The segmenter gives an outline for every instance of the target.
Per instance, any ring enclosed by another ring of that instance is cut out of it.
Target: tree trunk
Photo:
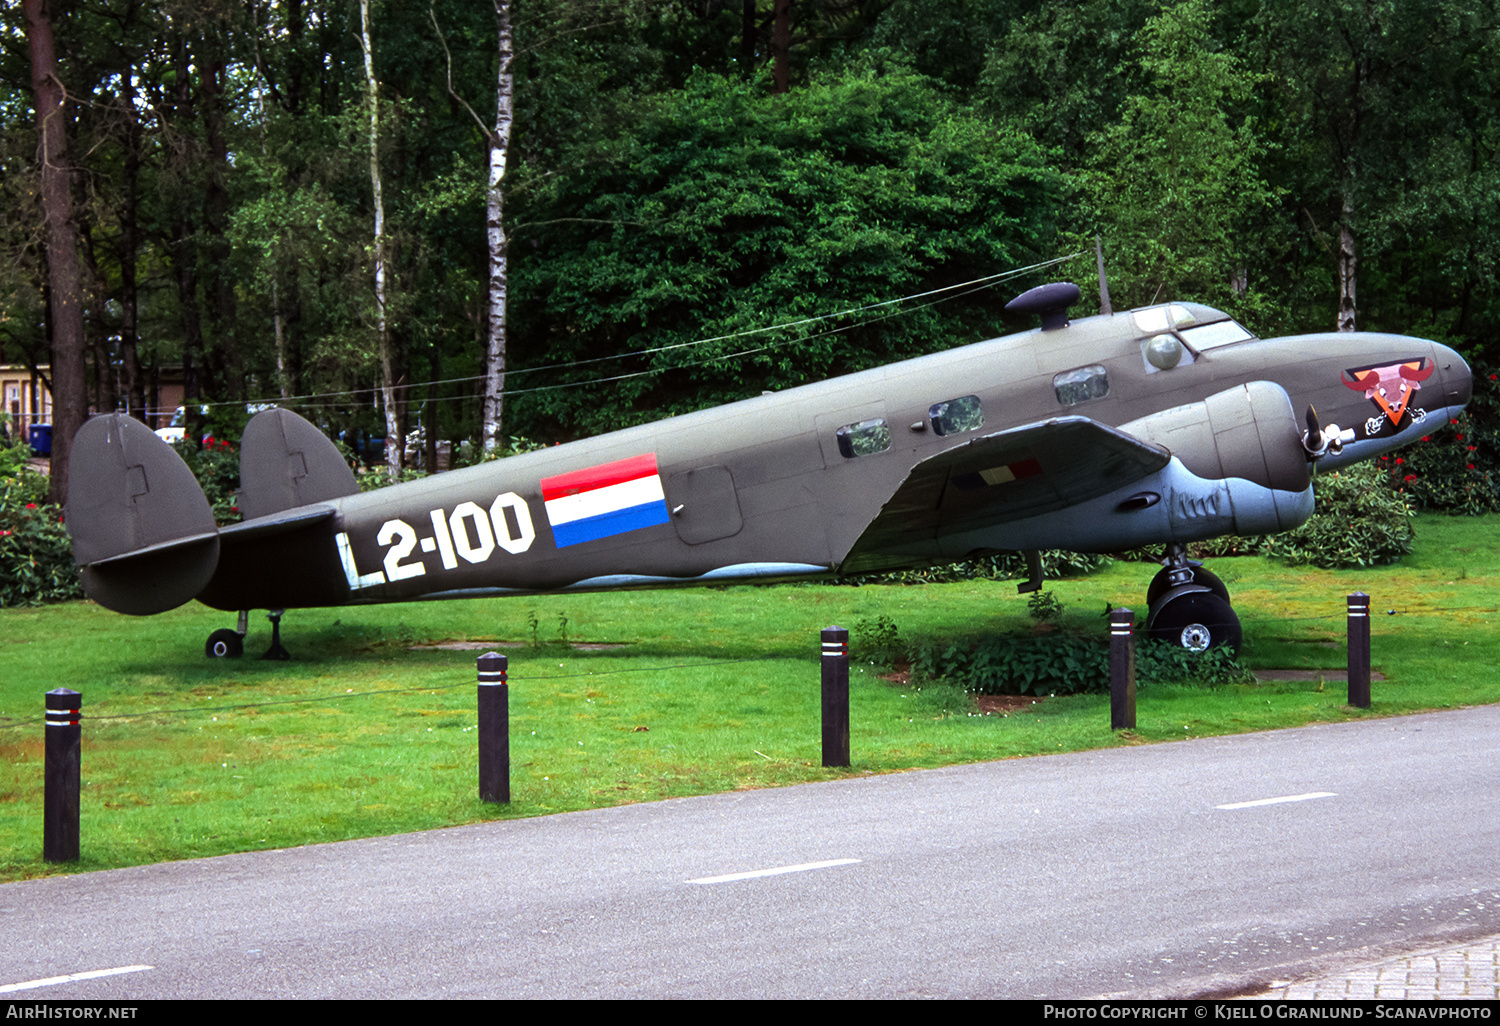
[[[1350,223],[1353,213],[1352,202],[1346,194],[1343,209],[1343,216],[1339,230],[1339,246],[1337,256],[1339,291],[1339,306],[1337,322],[1337,330],[1341,332],[1351,332],[1356,330],[1356,320],[1357,257],[1355,236]]]
[[[382,187],[379,164],[378,84],[374,74],[369,25],[369,0],[360,0],[361,46],[363,51],[369,119],[370,168],[374,213],[374,262],[377,344],[381,375],[381,391],[386,431],[385,455],[388,472],[394,480],[401,472],[404,453],[404,438],[401,433],[401,420],[396,393],[392,346],[386,311],[386,247]]]
[[[757,29],[756,20],[756,0],[743,0],[741,19],[741,73],[747,77],[753,73],[755,61]]]
[[[85,345],[76,224],[73,217],[70,170],[68,163],[63,87],[57,75],[53,32],[47,0],[23,0],[31,63],[34,100],[37,120],[52,333],[51,364],[53,411],[50,498],[58,504],[66,502],[71,441],[86,417]]]
[[[273,271],[270,289],[278,396],[284,401],[292,395],[287,347],[287,340],[278,279]],[[270,84],[257,42],[261,29],[258,23],[258,12],[252,8],[252,43],[259,87],[256,91],[259,117],[258,128],[262,160],[266,159],[267,153],[266,133],[268,117],[266,107],[266,97]],[[293,36],[300,35],[301,27],[299,22],[288,22]],[[293,3],[288,5],[290,18],[298,18],[297,4]]]
[[[774,61],[773,76],[773,94],[784,94],[788,91],[789,79],[788,63],[791,40],[790,17],[790,0],[775,0],[772,48]]]
[[[201,445],[205,424],[201,407],[202,387],[200,376],[204,362],[202,357],[205,350],[199,295],[197,227],[188,213],[189,189],[183,188],[177,193],[172,254],[183,330],[182,369],[185,440],[195,448]],[[174,116],[181,123],[187,123],[193,108],[192,67],[186,39],[179,35],[174,41],[174,69],[177,77]],[[193,157],[190,150],[178,159],[190,161]]]
[[[227,236],[230,202],[226,179],[230,169],[228,145],[224,132],[225,116],[224,78],[229,72],[222,54],[222,26],[211,20],[204,28],[200,41],[199,65],[201,106],[204,128],[206,182],[204,192],[204,247],[206,254],[203,285],[210,326],[208,338],[211,343],[206,351],[212,371],[210,378],[211,394],[220,401],[245,399],[245,377],[243,362],[235,337],[237,305],[230,265],[231,249]]]
[[[1337,331],[1352,332],[1356,330],[1358,260],[1353,222],[1355,214],[1355,194],[1358,156],[1361,152],[1362,128],[1367,100],[1366,93],[1371,74],[1371,59],[1367,52],[1362,53],[1351,43],[1351,51],[1355,53],[1350,109],[1342,127],[1345,141],[1342,150],[1342,196],[1337,263],[1339,294]],[[1368,29],[1371,34],[1379,31],[1372,19]]]
[[[494,0],[497,30],[498,67],[497,82],[497,110],[494,130],[489,136],[486,228],[489,257],[486,363],[481,429],[481,444],[484,453],[493,453],[500,447],[507,338],[506,326],[508,246],[503,223],[503,184],[513,116],[513,41],[510,0]]]
[[[133,69],[122,77],[122,96],[126,119],[126,128],[120,252],[121,298],[122,320],[120,334],[127,412],[149,426],[154,427],[147,415],[145,389],[138,353],[138,294],[136,264],[139,235],[137,220],[137,192],[140,169],[141,132],[135,109]]]

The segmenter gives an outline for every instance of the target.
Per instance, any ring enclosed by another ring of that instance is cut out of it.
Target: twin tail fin
[[[70,484],[65,516],[86,594],[100,605],[130,615],[149,615],[177,607],[198,595],[209,583],[218,567],[221,539],[208,502],[191,471],[173,449],[142,423],[120,413],[89,419],[74,438],[69,467]],[[269,530],[286,529],[334,512],[329,508],[314,516],[286,512],[358,492],[354,476],[334,445],[311,424],[288,410],[272,409],[257,414],[247,425],[241,444],[239,504],[247,522],[224,529],[224,535],[252,535]]]

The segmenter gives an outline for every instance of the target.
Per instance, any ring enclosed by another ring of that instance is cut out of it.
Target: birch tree
[[[397,403],[392,350],[386,305],[386,253],[385,220],[379,159],[379,105],[378,83],[374,73],[369,24],[369,0],[360,0],[361,40],[365,70],[365,89],[369,118],[370,171],[374,213],[374,235],[373,242],[377,345],[381,376],[381,392],[386,434],[385,456],[389,474],[395,479],[401,472],[405,447]]]
[[[493,0],[496,19],[498,58],[496,116],[493,130],[488,133],[488,176],[486,194],[486,229],[488,256],[487,323],[485,374],[480,444],[486,454],[494,453],[500,446],[507,343],[506,327],[508,244],[503,221],[503,185],[513,117],[513,69],[514,49],[510,0]]]

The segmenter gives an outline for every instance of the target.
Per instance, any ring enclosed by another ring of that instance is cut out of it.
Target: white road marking
[[[1230,810],[1292,802],[1296,802],[1319,798],[1334,797],[1337,793],[1325,792],[1313,792],[1304,794],[1261,799],[1250,801],[1218,805],[1216,809]]]
[[[7,993],[56,985],[71,982],[149,970],[155,967],[147,965],[133,965],[106,969],[89,971],[5,985],[0,985],[0,993]]]
[[[847,858],[809,863],[688,880],[692,884],[710,884],[777,875],[859,863],[860,859]]]

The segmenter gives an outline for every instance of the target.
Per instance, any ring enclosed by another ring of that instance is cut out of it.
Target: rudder
[[[299,507],[358,493],[359,489],[352,471],[331,441],[312,424],[289,410],[274,408],[257,413],[246,426],[241,442],[239,507],[247,521]]]
[[[96,602],[115,611],[135,615],[148,615],[171,609],[193,598],[210,580],[218,563],[219,539],[209,503],[190,470],[171,447],[140,422],[120,413],[89,419],[75,435],[69,462],[69,492],[64,516],[86,593]]]

